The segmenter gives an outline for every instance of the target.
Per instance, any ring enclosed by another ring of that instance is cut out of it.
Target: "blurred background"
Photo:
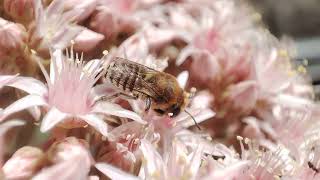
[[[296,59],[297,63],[299,63],[305,60],[308,60],[308,71],[311,75],[312,81],[315,88],[316,94],[317,99],[319,100],[320,94],[320,0],[250,0],[258,11],[261,13],[263,20],[273,34],[279,38],[286,36],[293,38],[295,46],[297,47],[297,55]]]

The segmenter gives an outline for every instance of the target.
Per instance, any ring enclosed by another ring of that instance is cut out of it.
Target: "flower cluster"
[[[314,96],[305,67],[307,61],[300,65],[293,63],[294,49],[289,39],[278,40],[263,27],[260,15],[243,1],[229,0],[181,0],[177,1],[161,0],[2,0],[0,6],[0,105],[0,179],[68,180],[73,179],[137,179],[156,180],[160,179],[201,180],[221,179],[225,180],[268,179],[319,179],[320,158],[319,105],[313,100]],[[152,110],[145,111],[146,103],[143,98],[136,99],[121,97],[105,100],[101,97],[112,97],[123,90],[113,86],[106,77],[108,66],[115,57],[121,57],[161,72],[172,74],[181,88],[192,95],[185,108],[176,117],[166,114],[161,116]]]

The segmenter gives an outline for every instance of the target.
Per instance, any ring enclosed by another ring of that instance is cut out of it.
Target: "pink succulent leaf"
[[[24,97],[20,99],[19,99],[10,105],[6,108],[4,109],[3,114],[3,115],[7,117],[8,116],[12,114],[28,108],[36,106],[48,106],[48,105],[45,99],[44,100],[41,96],[35,95],[28,95]]]
[[[104,35],[97,33],[88,29],[84,29],[81,33],[76,36],[74,40],[75,42],[75,48],[76,50],[85,52],[90,50],[97,46],[99,42],[100,43],[104,38]]]
[[[101,172],[105,175],[112,179],[116,180],[117,179],[135,180],[139,180],[141,179],[137,177],[119,169],[111,165],[104,163],[98,163],[94,165],[96,166],[95,167]]]
[[[87,180],[90,168],[91,167],[87,165],[89,164],[84,163],[84,157],[80,155],[76,155],[65,161],[60,162],[54,165],[47,168],[42,169],[41,171],[32,178],[32,180],[56,180],[57,178],[60,180],[68,180],[72,179],[83,180]]]
[[[99,113],[109,115],[114,115],[116,116],[129,118],[138,122],[142,124],[146,124],[147,122],[141,119],[141,117],[137,114],[131,111],[124,109],[120,106],[119,105],[106,102],[98,102],[93,108],[92,112],[95,113]]]
[[[45,132],[51,129],[52,128],[60,122],[61,122],[68,117],[68,114],[62,112],[57,109],[58,108],[52,107],[49,111],[45,116],[42,121],[40,129],[41,132]]]
[[[28,179],[32,177],[32,175],[34,175],[36,171],[38,171],[41,166],[41,161],[44,156],[44,153],[39,149],[34,147],[28,146],[24,146],[16,151],[10,159],[3,165],[3,169],[6,179]]]
[[[46,88],[45,84],[38,80],[30,77],[26,77],[18,76],[15,80],[8,84],[7,85],[24,91],[30,94],[39,95],[39,96],[43,96],[48,93],[47,86]]]
[[[80,116],[80,118],[81,118],[87,123],[94,128],[104,136],[108,137],[108,127],[106,123],[107,122],[105,122],[100,118],[96,116],[98,115],[92,114],[87,114],[89,115]]]
[[[177,80],[181,88],[184,89],[187,83],[189,75],[188,71],[184,71],[182,72],[177,76]]]

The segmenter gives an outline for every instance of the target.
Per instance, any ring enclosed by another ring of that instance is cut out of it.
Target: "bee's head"
[[[177,94],[175,99],[169,102],[162,104],[159,106],[157,106],[154,108],[153,109],[157,114],[162,115],[168,115],[172,117],[175,117],[180,114],[180,112],[184,111],[185,107],[186,107],[190,100],[190,93],[189,93],[182,91],[180,92],[182,93]]]

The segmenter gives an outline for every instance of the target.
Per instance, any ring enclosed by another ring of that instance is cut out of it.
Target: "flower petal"
[[[0,137],[4,135],[3,134],[7,132],[9,129],[17,126],[21,126],[25,124],[25,122],[20,120],[9,120],[11,121],[7,121],[1,124],[0,125]]]
[[[59,74],[57,73],[61,72],[62,67],[62,63],[63,59],[62,61],[63,56],[62,51],[61,49],[56,49],[58,50],[54,50],[54,52],[50,51],[52,59],[52,60],[50,64],[50,77],[51,83],[54,83],[56,74]]]
[[[98,170],[107,176],[111,179],[118,180],[122,179],[131,180],[140,180],[140,178],[134,176],[111,165],[104,163],[97,163],[95,166]]]
[[[107,123],[106,123],[100,118],[96,115],[94,114],[88,114],[90,115],[80,116],[85,122],[86,122],[93,127],[98,131],[104,136],[108,136],[108,128]]]
[[[143,124],[146,124],[147,122],[143,120],[142,120],[140,116],[134,112],[127,110],[116,104],[111,103],[107,102],[98,102],[93,108],[92,112],[96,113],[100,113],[108,115],[112,115],[122,117],[129,118]]]
[[[58,49],[63,49],[67,47],[70,43],[70,42],[84,29],[80,26],[73,25],[73,26],[66,27],[65,29],[62,29],[56,33],[54,37],[52,39],[51,43],[53,48]]]
[[[7,84],[11,82],[15,79],[16,79],[18,75],[1,75],[0,78],[0,88],[1,88]]]
[[[83,51],[85,52],[90,50],[97,46],[104,38],[104,35],[97,33],[88,29],[85,29],[75,37],[75,49],[79,51]]]
[[[196,179],[196,176],[200,167],[202,158],[203,150],[204,150],[204,146],[200,143],[197,148],[193,153],[192,160],[191,158],[190,165],[191,165],[190,168],[191,173],[194,179],[195,177]]]
[[[188,71],[184,71],[182,72],[177,76],[177,80],[181,88],[184,89],[188,80],[189,75]]]
[[[68,115],[58,110],[58,109],[54,107],[50,109],[50,110],[43,119],[41,125],[40,130],[41,132],[45,132],[49,130],[55,126],[57,124],[65,119]]]
[[[19,111],[32,107],[37,106],[46,106],[47,104],[47,103],[41,96],[33,95],[28,95],[16,101],[10,105],[6,108],[4,109],[3,114],[4,117],[3,118],[8,116]]]
[[[18,77],[12,82],[7,85],[8,86],[20,89],[30,94],[36,94],[41,96],[47,93],[48,91],[46,86],[45,85],[45,84],[38,80],[30,77],[20,77],[22,76]]]
[[[79,155],[79,156],[72,157],[72,158],[66,161],[62,162],[59,163],[44,169],[38,173],[35,177],[32,178],[32,180],[57,180],[55,179],[64,180],[76,179],[79,180],[85,180],[87,179],[90,168],[85,164],[87,163],[83,163],[83,157]]]
[[[165,178],[165,172],[163,168],[165,168],[165,165],[160,155],[152,145],[151,143],[143,139],[142,138],[140,148],[144,157],[147,161],[145,165],[145,171],[146,175],[158,174],[164,176]],[[147,176],[146,178],[148,178]],[[161,179],[160,177],[159,179]]]

